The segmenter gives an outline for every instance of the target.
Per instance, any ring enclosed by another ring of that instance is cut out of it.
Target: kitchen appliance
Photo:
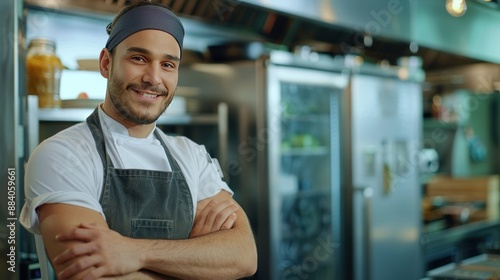
[[[423,273],[422,258],[419,244],[422,218],[421,207],[421,187],[419,183],[419,148],[421,144],[421,128],[422,96],[420,84],[413,81],[402,80],[387,71],[386,76],[362,74],[352,75],[351,82],[352,169],[353,201],[353,221],[354,279],[364,280],[405,279],[420,279]]]
[[[259,266],[256,279],[359,279],[367,280],[418,279],[423,275],[419,242],[421,221],[420,190],[418,175],[422,101],[420,81],[413,80],[412,72],[421,70],[402,67],[384,68],[374,65],[363,64],[359,57],[333,57],[316,53],[303,53],[299,56],[281,51],[270,51],[269,55],[253,60],[228,62],[223,64],[194,63],[180,68],[179,84],[201,88],[199,97],[208,108],[212,102],[227,102],[229,109],[229,141],[227,165],[223,166],[226,179],[235,192],[235,197],[247,213],[255,232],[259,253]]]

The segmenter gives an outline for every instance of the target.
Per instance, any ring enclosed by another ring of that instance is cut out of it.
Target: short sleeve
[[[94,142],[89,140],[87,135],[82,133],[82,129],[70,129],[51,138],[40,144],[31,155],[25,169],[25,203],[21,211],[20,222],[30,232],[39,234],[39,222],[36,208],[45,203],[62,203],[89,208],[103,214],[99,201],[100,190],[102,186],[102,177],[97,174],[96,170],[102,170],[102,163],[93,156],[97,152],[93,146]]]
[[[198,197],[198,201],[215,195],[222,190],[226,191],[232,195],[234,194],[225,181],[222,180],[221,173],[221,168],[217,160],[213,159],[206,149],[202,144],[197,147],[198,151],[198,163],[200,172],[199,177]]]

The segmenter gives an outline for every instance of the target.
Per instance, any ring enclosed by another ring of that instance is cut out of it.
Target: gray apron
[[[190,190],[183,174],[178,164],[169,151],[156,129],[153,134],[160,142],[165,151],[169,162],[172,168],[172,172],[132,169],[115,169],[106,151],[104,137],[100,123],[97,108],[86,120],[95,141],[97,149],[102,161],[104,172],[103,190],[99,201],[103,209],[108,226],[113,230],[127,237],[146,239],[185,239],[189,237],[193,224],[193,204]]]

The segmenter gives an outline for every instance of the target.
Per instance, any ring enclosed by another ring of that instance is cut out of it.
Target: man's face
[[[170,34],[156,30],[144,30],[133,34],[117,45],[108,65],[108,98],[114,108],[113,112],[107,112],[112,115],[117,114],[118,119],[129,125],[148,124],[155,122],[168,106],[173,98],[178,79],[178,72],[180,53],[180,48],[176,41]]]

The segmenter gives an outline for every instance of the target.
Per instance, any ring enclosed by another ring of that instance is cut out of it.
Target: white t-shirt
[[[20,222],[29,231],[35,234],[40,234],[38,216],[35,208],[46,203],[62,203],[89,208],[98,212],[105,218],[99,199],[102,192],[103,178],[103,167],[101,159],[96,148],[94,139],[86,122],[82,122],[69,128],[42,142],[32,154],[26,166],[25,183],[25,194],[26,200],[20,215]],[[152,132],[145,138],[134,138],[129,136],[126,128],[105,114],[99,106],[99,117],[106,143],[106,150],[115,168],[120,169],[141,169],[167,171],[172,171],[163,148]],[[193,213],[196,213],[197,201],[213,196],[223,190],[233,193],[227,185],[220,177],[218,170],[219,166],[211,160],[204,146],[197,144],[185,137],[179,136],[168,136],[160,131],[160,135],[180,167],[190,189],[194,205]]]

